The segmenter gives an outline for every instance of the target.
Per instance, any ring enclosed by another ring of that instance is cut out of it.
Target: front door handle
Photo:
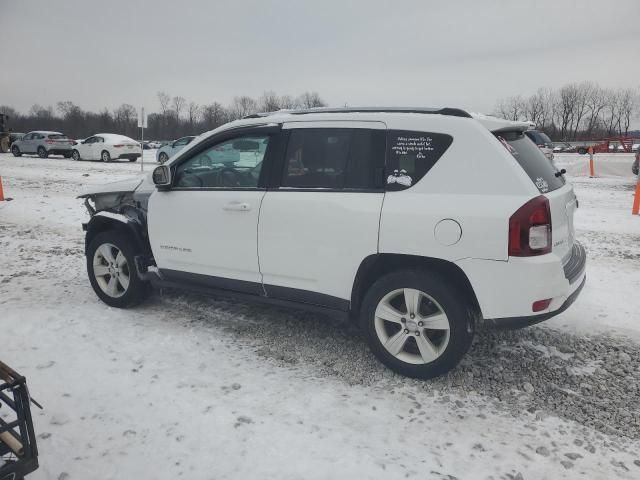
[[[248,203],[235,201],[234,202],[230,202],[226,204],[223,208],[228,211],[250,211],[251,207]]]

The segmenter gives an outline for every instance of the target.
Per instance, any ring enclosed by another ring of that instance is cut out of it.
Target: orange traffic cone
[[[591,146],[588,148],[589,158],[590,156],[589,165],[590,178],[594,178],[595,176],[594,162],[593,153],[593,147]]]
[[[640,209],[640,175],[637,182],[634,196],[634,200],[632,210],[632,214],[635,215],[639,215]],[[1,195],[1,184],[0,186],[0,197]]]
[[[0,175],[0,201],[4,201],[4,196],[2,182],[2,178]]]

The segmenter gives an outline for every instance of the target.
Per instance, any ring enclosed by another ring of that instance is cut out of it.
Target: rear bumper
[[[72,147],[65,148],[55,147],[56,148],[51,148],[47,149],[48,154],[51,155],[71,155],[72,151]]]
[[[493,261],[473,259],[467,259],[457,262],[469,279],[479,304],[484,322],[487,326],[514,328],[534,324],[552,317],[564,311],[574,302],[583,286],[586,274],[586,253],[581,244],[575,242],[570,258],[564,264],[556,254],[550,254],[526,258],[510,257],[508,261]],[[550,299],[547,309],[537,312],[532,311],[534,302]]]
[[[122,153],[115,159],[136,159],[140,157],[141,157],[141,153]]]
[[[547,320],[565,311],[575,302],[586,282],[586,275],[582,275],[582,280],[575,290],[567,298],[560,308],[554,311],[536,315],[519,317],[515,317],[492,319],[485,320],[484,325],[490,328],[517,329],[527,327]]]

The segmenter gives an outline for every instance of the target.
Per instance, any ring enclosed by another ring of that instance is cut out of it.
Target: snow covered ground
[[[0,155],[0,172],[9,202],[0,202],[0,358],[28,377],[31,393],[46,409],[34,411],[42,466],[30,479],[212,478],[381,478],[478,479],[639,478],[640,387],[640,217],[630,216],[634,178],[573,178],[580,203],[576,219],[577,234],[589,251],[588,282],[578,302],[565,313],[543,325],[516,332],[481,332],[464,363],[447,377],[429,382],[411,381],[388,372],[374,360],[352,326],[318,315],[172,292],[160,292],[135,310],[113,310],[100,302],[90,288],[84,269],[82,222],[88,217],[76,195],[84,185],[122,179],[140,171],[139,163],[104,163]]]

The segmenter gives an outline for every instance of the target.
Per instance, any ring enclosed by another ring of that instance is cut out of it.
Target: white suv
[[[359,320],[373,353],[391,369],[412,377],[429,378],[451,370],[468,351],[477,325],[519,327],[534,324],[562,312],[576,299],[585,281],[585,250],[574,238],[573,217],[578,204],[572,187],[524,134],[529,124],[471,115],[458,109],[363,108],[359,109],[318,109],[253,115],[203,134],[150,176],[108,185],[83,195],[92,219],[85,225],[87,266],[90,281],[97,295],[108,305],[127,308],[143,300],[153,285],[236,296],[341,313]]]

